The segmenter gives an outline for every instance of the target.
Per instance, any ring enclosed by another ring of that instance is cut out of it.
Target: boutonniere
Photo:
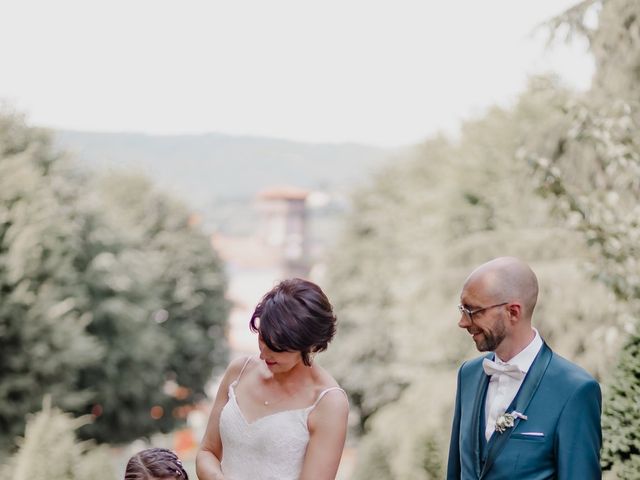
[[[521,413],[514,410],[510,413],[504,413],[499,416],[496,420],[495,430],[500,433],[505,432],[508,428],[512,428],[515,424],[515,419],[519,418],[523,420],[527,420],[527,416]]]

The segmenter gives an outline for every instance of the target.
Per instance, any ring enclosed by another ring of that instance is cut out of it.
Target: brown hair
[[[171,479],[188,480],[188,476],[181,462],[173,451],[163,448],[151,448],[142,451],[131,457],[127,464],[125,472],[124,480],[160,480]]]
[[[270,349],[275,352],[290,351],[300,351],[305,365],[311,366],[310,352],[324,351],[335,334],[336,326],[336,317],[333,312],[330,302],[319,286],[309,281],[297,278],[293,278],[281,282],[265,295],[257,306],[250,320],[251,331],[258,332],[261,338]]]

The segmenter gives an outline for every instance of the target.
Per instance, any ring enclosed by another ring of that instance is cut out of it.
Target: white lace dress
[[[247,422],[240,409],[235,394],[235,388],[246,366],[251,359],[249,358],[243,367],[238,377],[229,387],[229,400],[221,412],[219,428],[223,449],[223,456],[221,465],[225,480],[298,480],[300,475],[309,438],[307,423],[308,416],[325,394],[332,390],[343,390],[337,387],[332,387],[321,392],[313,405],[305,408],[278,412],[259,418],[251,423]]]

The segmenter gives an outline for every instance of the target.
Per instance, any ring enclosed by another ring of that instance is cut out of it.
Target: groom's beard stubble
[[[491,328],[481,329],[481,334],[477,340],[474,339],[476,344],[476,348],[481,352],[495,351],[502,342],[506,336],[506,329],[503,323],[498,319]]]

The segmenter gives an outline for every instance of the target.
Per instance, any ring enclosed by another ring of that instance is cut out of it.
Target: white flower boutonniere
[[[509,413],[504,413],[499,416],[496,421],[495,430],[500,433],[504,433],[508,428],[512,428],[515,424],[515,419],[519,418],[523,420],[527,420],[527,416],[521,413],[514,410],[513,412]]]

